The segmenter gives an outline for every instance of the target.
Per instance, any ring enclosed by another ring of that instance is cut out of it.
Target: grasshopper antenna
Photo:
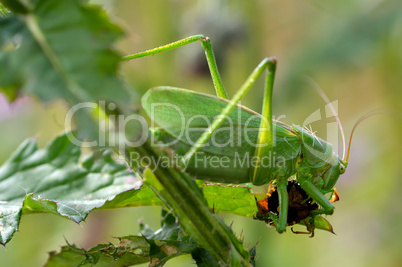
[[[349,159],[351,144],[352,138],[355,130],[358,125],[365,120],[370,117],[383,114],[395,115],[399,118],[401,119],[402,118],[402,114],[393,112],[389,110],[379,109],[381,110],[374,110],[367,113],[360,117],[355,124],[352,130],[349,141],[348,150],[346,160],[346,162],[343,158],[343,161],[347,164]]]
[[[312,86],[318,93],[321,97],[326,103],[335,117],[337,122],[342,136],[343,148],[343,152],[342,159],[346,158],[345,157],[346,146],[345,137],[342,125],[338,115],[329,99],[324,92],[320,87],[313,79],[308,76],[303,76],[304,80]],[[350,143],[349,146],[350,148]]]

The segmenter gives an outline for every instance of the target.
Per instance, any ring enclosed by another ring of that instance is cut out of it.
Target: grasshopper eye
[[[346,170],[345,164],[344,166],[342,163],[339,165],[339,170],[340,174],[343,174]]]

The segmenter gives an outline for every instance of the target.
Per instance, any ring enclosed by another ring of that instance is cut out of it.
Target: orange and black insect
[[[311,211],[315,210],[319,208],[318,204],[312,202],[313,201],[295,180],[290,180],[287,185],[288,199],[288,206],[287,226],[290,226],[296,224],[310,216]],[[264,220],[267,224],[274,225],[273,221],[266,215],[270,212],[279,215],[279,201],[278,192],[276,191],[276,187],[271,187],[267,194],[267,198],[257,202],[258,213],[256,214],[256,218],[260,220]]]
[[[309,234],[314,235],[314,216],[311,216],[313,211],[319,209],[319,205],[313,201],[295,180],[290,180],[287,185],[288,199],[288,207],[287,226],[291,226],[303,221],[307,228],[307,232],[294,231],[291,229],[293,233],[300,234]],[[265,199],[256,201],[258,211],[254,218],[264,221],[269,225],[274,226],[274,222],[269,215],[271,213],[279,216],[279,201],[278,192],[276,191],[276,187],[271,187],[271,183]],[[339,196],[335,189],[331,202],[339,201]]]

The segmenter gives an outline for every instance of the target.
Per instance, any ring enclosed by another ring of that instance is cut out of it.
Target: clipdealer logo
[[[167,147],[175,150],[183,144],[188,148],[195,146],[198,139],[201,135],[214,121],[216,117],[209,117],[203,114],[195,114],[189,117],[176,105],[169,103],[152,103],[150,115],[151,127],[149,127],[147,120],[139,114],[121,115],[103,115],[101,110],[115,110],[116,106],[114,103],[108,103],[101,101],[98,103],[86,102],[75,105],[68,112],[65,118],[65,128],[70,129],[75,116],[81,112],[85,112],[98,115],[99,126],[97,140],[80,140],[71,132],[66,131],[70,140],[74,144],[85,148],[100,147],[118,147],[122,153],[127,148],[135,148],[144,144],[148,139],[153,147]],[[257,138],[259,131],[267,131],[272,129],[259,129],[261,115],[253,114],[244,119],[238,108],[236,114],[227,117],[219,128],[211,134],[210,138],[203,146],[203,150],[213,149],[240,148],[246,145],[254,148],[258,147]],[[203,166],[217,166],[224,167],[230,163],[240,166],[246,162],[252,166],[260,164],[265,166],[279,164],[284,164],[285,160],[275,153],[258,158],[248,153],[240,154],[234,150],[234,154],[226,157],[197,153],[198,159],[194,162]],[[311,131],[311,124],[323,120],[322,109],[317,109],[304,120],[302,136],[306,133],[311,136],[315,136],[315,132]],[[304,143],[305,148],[316,157],[325,159],[325,155],[332,151],[332,146],[328,145],[321,146],[324,150],[317,149],[321,142],[319,138],[314,138],[318,141],[312,144]],[[327,140],[334,145],[333,151],[337,151],[338,137],[338,124],[334,122],[327,122]],[[170,124],[180,127],[163,128],[165,123],[168,127],[170,122],[161,122],[162,129],[157,127],[153,118],[164,118],[165,114],[175,121]],[[335,117],[329,108],[330,104],[338,110],[338,100],[325,106],[325,118]],[[126,136],[126,130],[131,127],[136,129],[136,134],[132,136]],[[159,163],[168,164],[166,159],[157,159]],[[275,119],[279,120],[287,117],[283,114]],[[170,159],[171,163],[177,164],[177,159]],[[154,129],[154,134],[150,134],[150,128]],[[142,159],[143,163],[152,159]],[[274,134],[274,147],[276,141]],[[277,124],[274,123],[274,131]],[[269,144],[261,144],[265,146]]]

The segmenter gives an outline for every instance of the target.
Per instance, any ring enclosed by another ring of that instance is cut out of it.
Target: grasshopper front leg
[[[287,188],[288,180],[285,178],[281,178],[277,180],[277,189],[279,200],[279,214],[280,215],[276,216],[273,214],[270,216],[274,223],[276,229],[278,233],[282,233],[286,231],[288,212],[288,195]]]
[[[331,204],[330,200],[309,180],[309,175],[301,171],[297,171],[297,180],[302,188],[306,193],[322,207],[322,209],[318,209],[312,212],[310,216],[313,216],[321,214],[325,214],[329,215],[333,214],[335,207]]]

